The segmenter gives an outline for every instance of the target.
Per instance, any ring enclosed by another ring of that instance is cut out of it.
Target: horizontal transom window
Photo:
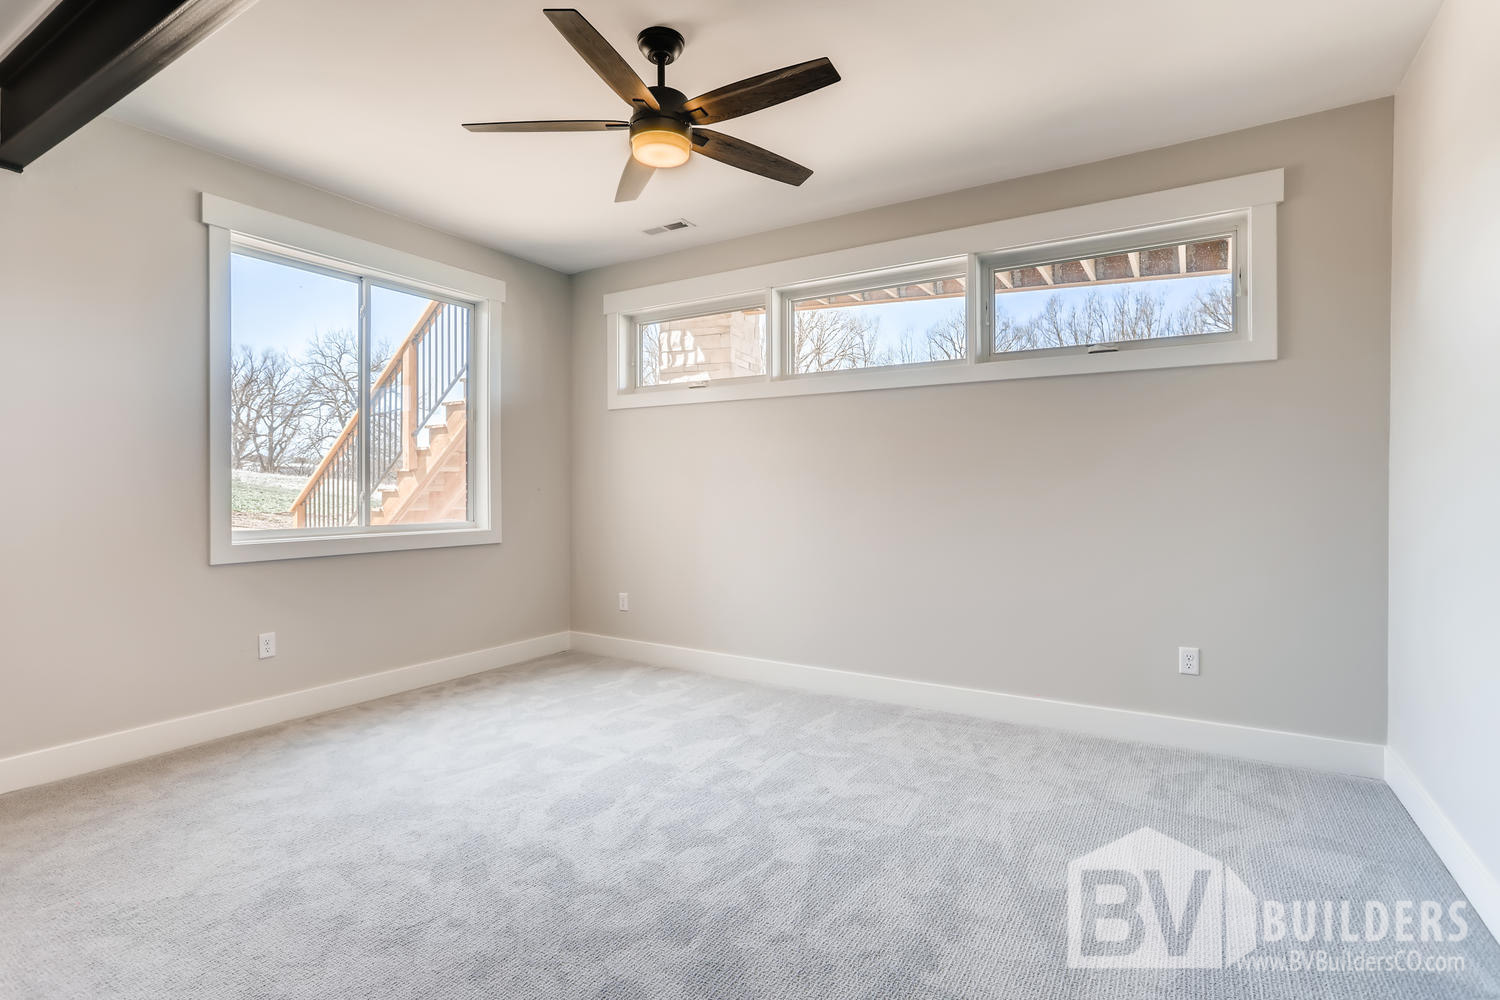
[[[1235,333],[1236,299],[1233,234],[1143,246],[1067,259],[1015,264],[1006,261],[990,268],[988,286],[993,292],[990,350],[996,354],[1077,348],[1117,350],[1120,345],[1136,342]]]
[[[963,360],[968,354],[966,310],[967,278],[964,260],[937,267],[930,275],[896,277],[892,280],[875,279],[869,288],[846,279],[823,288],[787,293],[790,339],[789,374],[802,376],[826,372]]]
[[[743,308],[720,308],[709,311],[695,310],[689,314],[639,318],[636,324],[637,370],[638,385],[643,388],[759,376],[766,373],[766,316],[764,305],[749,305]]]
[[[611,326],[609,406],[620,407],[1275,359],[1276,355],[1276,206],[1283,196],[1282,172],[1270,172],[789,261],[604,296]]]

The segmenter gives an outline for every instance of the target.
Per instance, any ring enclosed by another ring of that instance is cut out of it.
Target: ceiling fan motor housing
[[[638,104],[630,120],[632,132],[636,130],[637,124],[651,123],[653,127],[660,122],[664,128],[671,128],[674,123],[685,130],[690,123],[685,107],[687,99],[682,92],[668,87],[658,86],[648,88],[659,105],[659,110],[654,110]]]
[[[690,138],[690,127],[680,119],[648,111],[643,111],[632,118],[629,127],[629,132],[632,136],[644,132],[670,132]]]

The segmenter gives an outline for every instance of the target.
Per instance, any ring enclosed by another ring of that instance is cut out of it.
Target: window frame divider
[[[370,527],[370,495],[372,487],[370,480],[370,377],[371,282],[367,276],[361,274],[357,361],[359,376],[359,387],[356,432],[357,453],[358,527],[365,530]]]

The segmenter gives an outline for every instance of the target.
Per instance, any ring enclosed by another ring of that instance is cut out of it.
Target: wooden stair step
[[[427,424],[428,442],[415,448],[414,468],[399,471],[395,488],[383,488],[381,523],[428,522],[463,520],[467,517],[467,469],[466,399],[445,402],[446,422]]]

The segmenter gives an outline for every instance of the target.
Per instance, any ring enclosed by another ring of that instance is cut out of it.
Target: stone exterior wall
[[[734,312],[661,323],[658,339],[659,382],[690,381],[703,378],[720,379],[765,374],[764,313]]]

